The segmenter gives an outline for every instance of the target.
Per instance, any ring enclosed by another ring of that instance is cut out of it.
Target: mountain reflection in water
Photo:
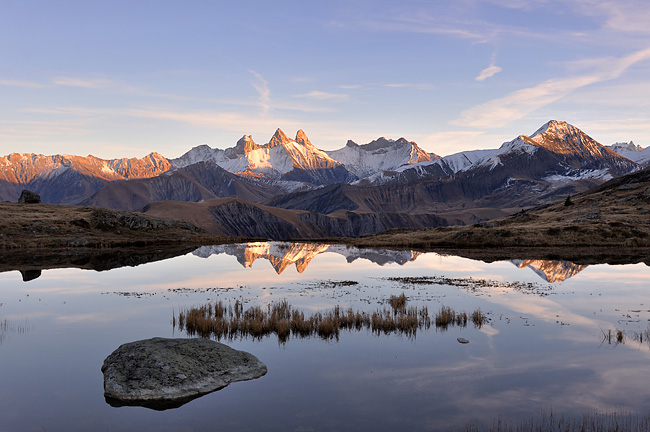
[[[547,260],[511,260],[511,262],[519,268],[524,268],[529,267],[538,275],[545,280],[552,283],[561,282],[574,276],[589,266],[585,265],[579,265],[569,261]]]
[[[67,263],[57,261],[39,278],[23,284],[20,269],[28,278],[36,274],[28,272],[50,263],[42,259],[19,262],[0,274],[0,414],[2,430],[213,430],[217,424],[223,430],[411,430],[454,431],[487,430],[502,418],[505,431],[552,410],[554,419],[582,419],[584,414],[601,412],[649,418],[650,378],[646,377],[650,358],[650,310],[647,293],[650,268],[644,261],[629,265],[596,264],[588,269],[559,261],[508,261],[517,258],[555,258],[563,255],[509,255],[491,249],[483,261],[436,252],[384,251],[323,244],[271,243],[182,250],[177,257],[166,259],[171,250],[133,250],[133,254],[115,257],[118,250],[101,250],[89,257],[76,253],[68,260],[86,270],[62,267]],[[116,408],[105,400],[101,367],[106,357],[124,343],[156,337],[186,339],[187,320],[180,329],[180,313],[205,306],[218,327],[229,330],[221,339],[233,348],[251,353],[267,365],[269,373],[261,380],[242,382],[196,399],[176,409],[160,412],[140,407]],[[404,317],[393,310],[402,305],[428,311],[431,327],[417,327],[417,336],[394,330]],[[291,306],[285,315],[275,313],[278,332],[258,333],[274,315],[274,305],[285,303]],[[437,316],[452,316],[467,313],[467,325],[437,326]],[[373,332],[372,314],[386,310],[395,322],[384,318]],[[86,271],[126,264],[141,264],[151,257],[161,260],[110,271]],[[308,337],[290,337],[288,344],[280,342],[295,325]],[[490,319],[479,328],[470,319],[475,310]],[[550,281],[580,275],[555,284],[540,279],[533,269]],[[250,324],[255,333],[246,335],[239,323]],[[302,325],[313,318],[318,327]],[[338,320],[326,320],[330,313]]]
[[[194,255],[204,258],[225,253],[236,257],[238,261],[243,267],[248,268],[258,259],[265,259],[269,261],[277,273],[281,274],[290,265],[295,264],[297,271],[303,273],[313,258],[320,254],[327,252],[333,252],[344,256],[349,264],[362,257],[381,266],[391,263],[404,264],[415,260],[422,253],[413,251],[400,251],[365,249],[320,243],[293,243],[271,242],[254,242],[256,243],[233,244],[201,247],[194,251]]]
[[[294,264],[298,273],[303,273],[309,264],[317,255],[327,252],[335,253],[344,256],[349,264],[360,258],[366,259],[381,266],[393,263],[401,265],[414,261],[423,253],[407,250],[382,250],[352,247],[343,245],[320,243],[253,242],[248,243],[206,246],[196,249],[193,254],[202,258],[207,258],[213,255],[225,254],[234,256],[243,267],[250,268],[257,259],[264,259],[269,261],[277,274],[281,274],[290,266]],[[552,283],[561,282],[576,275],[588,266],[580,265],[568,261],[552,260],[509,260],[516,266],[521,269],[528,267],[544,280]]]

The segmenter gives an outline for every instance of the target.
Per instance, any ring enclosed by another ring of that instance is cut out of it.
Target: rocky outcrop
[[[285,134],[282,130],[278,128],[271,139],[268,144],[268,148],[272,148],[277,146],[284,145],[288,144],[291,141]]]
[[[18,201],[18,203],[23,203],[36,204],[41,203],[41,199],[40,195],[39,195],[26,189],[22,191]]]
[[[109,231],[118,230],[122,228],[137,231],[148,231],[163,230],[171,228],[178,228],[192,232],[200,231],[197,227],[187,222],[166,218],[157,218],[146,216],[142,214],[104,209],[97,208],[92,210],[91,221],[89,222],[83,220],[77,221],[73,221],[73,225],[81,225],[85,223],[94,228],[104,231]]]
[[[137,405],[157,409],[164,409],[177,407],[191,400],[224,387],[233,382],[255,379],[266,374],[268,368],[252,354],[234,349],[209,339],[176,339],[155,338],[123,344],[106,358],[101,369],[104,375],[104,392],[107,402],[115,406],[128,405]]]

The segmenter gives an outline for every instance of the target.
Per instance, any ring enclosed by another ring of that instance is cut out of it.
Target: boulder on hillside
[[[18,203],[41,203],[41,196],[31,191],[25,189],[25,190],[22,191],[18,201]]]
[[[122,345],[106,358],[101,369],[104,375],[104,393],[107,402],[113,406],[137,405],[159,410],[178,407],[194,399],[227,386],[231,382],[254,379],[266,374],[268,368],[252,354],[234,349],[220,343],[205,338],[180,339],[152,338]]]

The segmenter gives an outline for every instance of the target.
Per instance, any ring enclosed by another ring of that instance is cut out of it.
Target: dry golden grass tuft
[[[191,336],[231,340],[237,338],[250,337],[257,339],[273,334],[277,335],[279,343],[285,343],[291,336],[303,338],[317,336],[323,339],[338,339],[341,330],[369,330],[376,334],[399,334],[414,337],[418,330],[431,328],[432,320],[427,307],[407,307],[406,295],[400,296],[392,296],[389,300],[391,308],[379,309],[371,313],[356,311],[351,308],[343,311],[338,305],[326,312],[317,312],[308,317],[300,310],[293,309],[286,299],[266,306],[252,306],[244,311],[242,303],[237,299],[233,305],[226,305],[221,301],[181,310],[178,316],[174,313],[171,324]],[[443,307],[433,318],[436,327],[444,331],[451,326],[466,327],[469,321],[468,314],[464,312],[457,312],[447,307]],[[487,317],[477,309],[470,315],[475,326],[479,327],[487,322]]]

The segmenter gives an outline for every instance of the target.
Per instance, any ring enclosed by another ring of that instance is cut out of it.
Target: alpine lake
[[[644,264],[583,266],[561,261],[517,260],[488,263],[434,253],[359,249],[336,245],[299,243],[253,243],[207,247],[173,258],[99,272],[72,268],[0,273],[0,431],[276,431],[381,431],[414,430],[449,431],[492,430],[560,418],[568,422],[584,418],[642,425],[650,414],[650,268]],[[156,337],[177,338],[196,337],[177,321],[182,312],[209,304],[240,305],[268,310],[281,301],[308,316],[338,309],[363,313],[394,312],[390,299],[406,298],[406,307],[424,311],[432,319],[412,331],[359,325],[324,334],[210,336],[231,347],[251,353],[268,366],[267,374],[255,380],[237,382],[172,409],[158,410],[140,406],[113,406],[104,399],[102,365],[105,358],[124,343]],[[439,325],[435,317],[443,310],[470,316],[479,310],[485,321],[459,320]]]

